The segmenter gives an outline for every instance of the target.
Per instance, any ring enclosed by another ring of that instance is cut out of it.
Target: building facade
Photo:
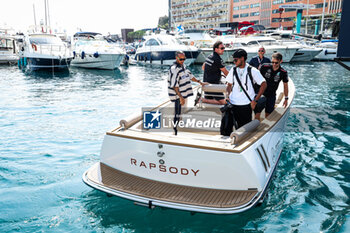
[[[288,4],[288,5],[295,4],[310,4],[315,6],[315,9],[304,9],[302,14],[305,19],[311,18],[311,19],[322,15],[323,9],[324,0],[231,0],[232,2],[233,11],[231,19],[231,22],[235,22],[248,21],[263,25],[266,27],[282,27],[285,29],[291,29],[294,27],[297,14],[297,9],[284,9],[281,13],[280,6]],[[333,15],[341,12],[342,0],[325,0],[325,16],[329,18],[329,17]]]
[[[231,0],[170,0],[170,17],[172,29],[175,29],[181,25],[183,29],[204,29],[219,28],[220,23],[229,22],[232,14],[231,5]]]
[[[313,31],[322,14],[324,1],[325,3],[324,10],[325,14],[325,18],[329,25],[334,18],[336,14],[341,12],[343,0],[170,0],[169,5],[172,30],[181,25],[185,29],[204,29],[219,28],[220,24],[227,23],[248,21],[268,27],[282,27],[285,29],[292,29],[296,23],[297,10],[289,8],[280,11],[281,5],[304,4],[314,5],[316,9],[304,9],[302,14],[303,16],[303,24],[309,27],[313,26],[309,29]]]

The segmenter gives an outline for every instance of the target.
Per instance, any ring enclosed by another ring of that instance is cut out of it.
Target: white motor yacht
[[[72,54],[70,50],[64,42],[57,36],[53,34],[37,33],[33,34],[24,35],[22,43],[19,44],[19,59],[18,63],[19,67],[32,70],[47,69],[52,70],[63,69],[67,69],[70,63],[72,58]]]
[[[200,52],[196,47],[184,44],[174,36],[162,34],[153,34],[155,35],[144,36],[145,40],[144,42],[140,44],[136,51],[134,59],[137,63],[142,64],[172,65],[176,60],[175,56],[175,52],[180,50],[184,52],[186,57],[185,64],[190,66],[196,60]]]
[[[233,48],[238,49],[236,48],[241,48],[247,51],[248,55],[248,61],[252,58],[258,54],[258,49],[262,46],[264,47],[266,52],[264,56],[271,58],[271,54],[278,52],[282,54],[283,58],[283,62],[290,62],[291,60],[294,56],[297,50],[298,49],[294,47],[290,47],[286,45],[282,45],[276,41],[276,39],[269,37],[260,37],[246,36],[248,37],[243,37],[233,38],[231,42],[229,43],[232,47]]]
[[[279,42],[282,44],[291,48],[293,47],[298,49],[291,60],[293,62],[305,62],[313,60],[322,50],[323,49],[313,47],[306,44],[302,44],[301,42],[293,40],[284,40]]]
[[[338,44],[336,40],[333,40],[329,41],[325,40],[320,43],[315,45],[315,48],[320,49],[322,49],[322,51],[313,59],[318,60],[326,61],[329,60],[333,60],[336,58],[337,54],[337,52]]]
[[[0,64],[16,64],[18,60],[17,48],[15,39],[13,36],[6,34],[4,34],[0,33]]]
[[[280,159],[283,146],[283,136],[295,90],[293,81],[289,80],[289,102],[287,107],[283,108],[283,87],[282,82],[277,91],[276,109],[266,118],[262,118],[261,122],[255,120],[232,132],[230,136],[224,136],[220,135],[221,106],[199,103],[193,108],[184,109],[182,119],[178,125],[178,133],[174,136],[171,125],[172,115],[167,113],[173,109],[173,103],[168,101],[148,111],[141,111],[140,114],[120,121],[120,126],[106,133],[101,150],[100,161],[95,164],[83,174],[83,181],[91,187],[110,194],[131,200],[135,203],[151,208],[158,206],[190,211],[218,214],[230,214],[243,212],[263,201]],[[208,85],[203,87],[201,91],[225,92],[225,85]],[[195,97],[188,98],[189,106],[194,106]]]
[[[74,35],[73,50],[73,59],[71,63],[71,66],[79,67],[83,68],[104,69],[112,70],[118,68],[125,57],[126,53],[121,47],[114,43],[110,43],[105,40],[103,36],[99,33],[89,32],[79,32]]]

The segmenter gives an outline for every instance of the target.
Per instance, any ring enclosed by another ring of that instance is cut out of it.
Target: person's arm
[[[205,68],[205,61],[202,66],[202,69],[204,72]]]
[[[228,99],[232,90],[232,83],[227,83],[226,89],[227,95],[227,97]]]
[[[198,79],[193,76],[192,76],[191,80],[198,83],[203,86],[204,85],[208,84],[209,83],[203,82],[202,82]]]
[[[179,87],[174,87],[174,89],[177,95],[179,96],[180,100],[180,104],[183,105],[185,104],[185,100],[182,96],[179,90]]]
[[[220,70],[225,74],[223,75],[227,76],[229,72],[226,68],[227,67],[222,67],[224,68],[220,68]]]
[[[284,107],[286,108],[288,104],[288,91],[289,93],[288,86],[288,82],[285,82],[283,83],[284,87],[284,92],[285,100],[283,104]]]
[[[267,86],[266,81],[263,82],[259,85],[261,85],[258,93],[255,98],[251,101],[251,108],[254,110],[256,106],[257,102],[266,89]]]
[[[252,68],[252,72],[253,78],[258,85],[260,85],[260,88],[258,93],[255,98],[251,101],[251,105],[252,109],[254,109],[257,103],[257,102],[261,96],[262,96],[265,91],[267,87],[267,84],[264,78],[261,74],[260,71],[254,68]]]

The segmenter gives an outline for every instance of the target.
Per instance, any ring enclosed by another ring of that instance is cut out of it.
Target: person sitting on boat
[[[233,114],[235,119],[237,123],[238,128],[252,121],[252,110],[254,110],[256,106],[257,102],[264,92],[266,88],[266,81],[258,70],[254,67],[249,66],[246,62],[247,58],[247,52],[243,49],[238,49],[233,55],[235,66],[236,67],[232,67],[227,77],[227,93],[229,97],[228,101],[233,105]],[[261,86],[257,94],[255,93],[252,81]],[[251,72],[252,82],[250,78],[248,72]]]
[[[218,41],[214,43],[213,48],[213,53],[207,57],[205,62],[202,67],[204,71],[203,81],[212,84],[220,84],[221,82],[221,72],[223,72],[225,76],[227,76],[229,72],[228,71],[225,67],[221,58],[220,55],[223,55],[225,47],[221,41]],[[202,102],[205,103],[224,105],[225,101],[223,93],[207,92],[205,94],[205,98],[202,98]],[[196,102],[195,103],[199,101],[199,95],[197,94]]]
[[[249,62],[250,65],[258,69],[260,69],[260,68],[263,64],[267,64],[271,63],[271,60],[268,58],[264,56],[266,51],[264,47],[262,46],[261,46],[258,51],[258,56],[252,58]]]
[[[266,98],[265,117],[271,114],[274,109],[275,104],[276,100],[276,92],[278,87],[281,80],[283,81],[285,99],[283,105],[285,108],[288,104],[288,74],[286,70],[281,67],[282,60],[283,58],[282,54],[278,53],[274,53],[272,56],[272,60],[271,64],[265,64],[260,68],[260,72],[265,79],[267,83],[267,87],[264,93],[264,95]],[[256,119],[260,120],[260,116],[261,112],[255,114]]]
[[[174,104],[175,111],[174,122],[175,127],[174,128],[175,135],[177,135],[177,129],[176,125],[180,119],[181,111],[181,106],[186,106],[187,98],[193,95],[193,92],[190,80],[197,82],[202,85],[206,84],[195,78],[192,73],[188,70],[184,62],[186,59],[184,51],[178,51],[175,53],[176,59],[175,63],[171,66],[169,70],[168,83],[168,94],[170,99]]]

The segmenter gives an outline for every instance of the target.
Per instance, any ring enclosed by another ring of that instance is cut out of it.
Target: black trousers
[[[180,119],[181,113],[181,108],[180,99],[176,99],[175,102],[175,108],[174,123],[174,127],[175,125],[174,130],[176,136],[177,134],[177,125]]]
[[[250,104],[246,105],[233,105],[233,112],[235,119],[237,122],[238,128],[239,128],[244,125],[252,121],[252,109]]]

